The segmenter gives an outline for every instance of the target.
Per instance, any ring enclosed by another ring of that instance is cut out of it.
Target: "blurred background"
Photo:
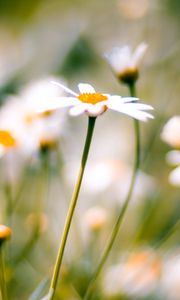
[[[51,78],[66,83],[71,89],[77,91],[78,82],[88,82],[101,92],[128,96],[129,92],[126,86],[118,82],[103,55],[113,48],[111,47],[128,45],[134,49],[143,41],[149,45],[140,67],[140,76],[137,82],[137,94],[142,101],[153,106],[155,119],[141,125],[141,163],[141,167],[131,203],[110,257],[96,285],[92,299],[119,299],[178,300],[180,293],[180,282],[179,221],[180,211],[179,184],[174,184],[168,179],[173,167],[167,163],[167,153],[171,150],[180,150],[180,135],[176,146],[172,143],[165,143],[161,137],[164,126],[171,117],[180,114],[179,103],[180,86],[179,75],[179,64],[180,44],[179,38],[180,0],[101,0],[97,1],[69,0],[28,0],[0,1],[0,125],[2,129],[12,119],[17,108],[10,103],[22,97],[37,98],[33,89],[39,82],[43,83],[41,96],[50,93],[46,88]],[[54,135],[54,127],[49,126],[50,137],[42,138],[38,145],[30,144],[37,127],[23,133],[23,150],[3,152],[0,159],[1,181],[0,222],[12,227],[12,239],[6,244],[6,276],[9,298],[14,300],[35,299],[32,294],[37,287],[42,287],[42,295],[46,294],[51,275],[69,202],[77,174],[86,132],[87,120],[86,114],[78,118],[69,117],[67,111],[59,112],[56,118],[57,132],[56,143],[52,145],[51,127]],[[87,167],[71,232],[68,240],[58,293],[56,299],[82,299],[88,283],[95,268],[122,204],[128,189],[134,156],[134,142],[133,123],[131,118],[109,111],[98,118]],[[55,95],[61,94],[60,89],[56,87]]]

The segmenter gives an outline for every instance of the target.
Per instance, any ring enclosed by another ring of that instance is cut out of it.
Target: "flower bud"
[[[12,231],[10,228],[4,225],[0,225],[0,245],[5,241],[11,237]]]

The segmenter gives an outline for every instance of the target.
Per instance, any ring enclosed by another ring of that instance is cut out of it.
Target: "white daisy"
[[[115,73],[123,82],[128,83],[129,83],[129,80],[136,80],[138,77],[138,66],[147,48],[147,44],[143,43],[140,43],[134,51],[128,46],[127,45],[122,47],[114,47],[108,54],[104,54],[112,68]]]
[[[104,113],[107,109],[111,109],[122,113],[130,116],[141,121],[145,121],[149,118],[153,118],[152,115],[143,110],[153,110],[152,106],[140,103],[137,104],[138,98],[130,97],[123,97],[116,95],[103,94],[96,92],[94,88],[90,84],[80,83],[78,86],[80,93],[78,94],[74,92],[65,86],[56,82],[52,82],[58,85],[68,93],[74,97],[59,97],[59,104],[57,104],[57,108],[64,107],[71,107],[70,112],[71,115],[76,116],[86,113],[88,116],[95,117]],[[54,109],[54,105],[52,102],[52,106]]]
[[[111,52],[105,55],[109,62],[115,72],[120,73],[124,71],[126,69],[133,68],[137,68],[137,67],[145,52],[147,48],[147,44],[146,43],[142,43],[137,46],[137,47],[134,52],[129,46],[126,45],[122,47],[114,47]]]

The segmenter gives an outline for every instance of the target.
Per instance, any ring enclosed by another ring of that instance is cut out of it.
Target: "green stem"
[[[3,250],[2,247],[2,245],[0,245],[0,282],[1,294],[2,300],[6,300],[8,299],[7,296],[6,284],[5,279],[5,273],[4,262],[2,250]]]
[[[85,294],[83,300],[87,300],[91,298],[91,294],[96,280],[100,273],[109,255],[114,243],[120,229],[123,219],[124,216],[128,207],[133,192],[138,171],[140,162],[140,137],[139,122],[135,118],[134,122],[135,144],[135,153],[134,162],[131,180],[129,189],[125,200],[118,217],[111,234],[103,253],[101,259],[95,272],[88,286]],[[134,97],[136,93],[135,92],[135,85],[133,84],[128,86],[130,87],[129,88],[131,96]]]
[[[83,152],[80,168],[79,173],[74,190],[71,200],[69,208],[66,219],[61,241],[57,257],[55,265],[52,279],[48,296],[44,299],[51,300],[55,297],[54,296],[57,284],[59,274],[61,266],[66,243],[72,220],[76,205],[81,185],[85,168],[87,160],[91,142],[93,134],[96,117],[89,117],[89,119],[87,133],[86,139]]]

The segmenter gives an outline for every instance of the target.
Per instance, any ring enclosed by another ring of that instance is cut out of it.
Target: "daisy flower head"
[[[11,228],[7,227],[6,225],[0,224],[0,246],[1,246],[3,242],[10,238],[12,234],[12,232]]]
[[[90,84],[84,83],[80,83],[78,86],[79,90],[79,94],[71,90],[65,86],[57,82],[52,82],[58,85],[64,90],[72,96],[70,97],[59,97],[59,103],[56,108],[65,107],[70,107],[70,113],[72,116],[76,116],[80,115],[84,113],[91,117],[96,117],[102,114],[109,109],[117,111],[142,121],[146,121],[149,118],[154,118],[151,114],[146,112],[146,110],[153,110],[152,106],[140,103],[137,104],[138,98],[132,97],[122,97],[118,95],[113,95],[102,93],[96,92],[94,88]]]
[[[138,67],[141,60],[147,48],[148,47],[146,43],[140,43],[136,48],[134,51],[127,45],[126,45],[122,47],[114,47],[109,53],[105,54],[105,56],[112,68],[112,69],[116,75],[120,80],[121,81],[126,84],[131,84],[135,82],[138,78],[139,74],[139,69]]]

